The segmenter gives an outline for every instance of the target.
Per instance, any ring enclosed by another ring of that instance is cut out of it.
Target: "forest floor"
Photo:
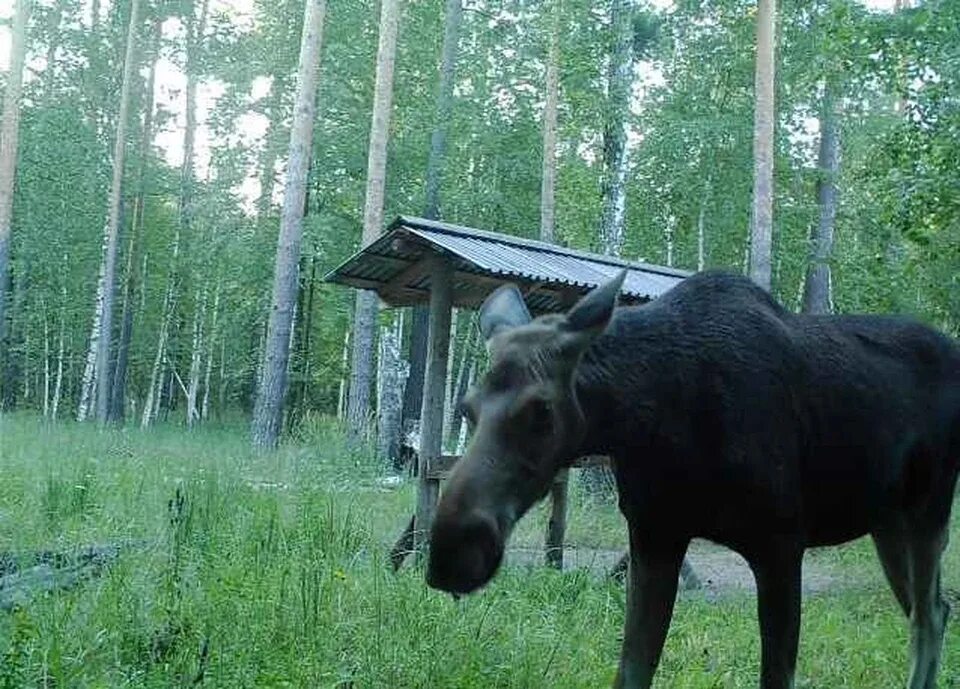
[[[556,572],[541,565],[547,505],[537,506],[516,528],[506,566],[483,591],[458,601],[425,587],[421,570],[408,564],[395,575],[388,570],[387,549],[408,519],[415,493],[414,481],[384,482],[382,469],[370,456],[348,452],[335,428],[314,419],[274,454],[251,453],[242,426],[99,431],[91,425],[47,424],[30,415],[0,415],[0,687],[41,688],[172,687],[468,688],[609,687],[618,659],[624,602],[624,584],[606,575],[625,547],[624,525],[614,505],[571,492],[565,572]],[[807,558],[798,688],[895,687],[905,683],[908,634],[867,538],[840,547],[810,551]],[[757,686],[759,647],[752,577],[741,559],[716,545],[696,541],[689,558],[705,587],[680,595],[655,686],[704,689]],[[947,632],[940,687],[960,687],[960,635],[953,624]],[[960,587],[960,547],[956,536],[945,556],[944,587],[956,604]],[[38,585],[3,610],[13,586]]]

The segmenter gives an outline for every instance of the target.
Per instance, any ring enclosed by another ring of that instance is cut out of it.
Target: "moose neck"
[[[655,341],[645,326],[635,322],[639,319],[648,321],[638,309],[623,309],[611,329],[596,340],[584,354],[575,374],[574,387],[578,402],[586,423],[584,438],[578,451],[578,456],[597,454],[617,455],[622,448],[625,438],[629,436],[631,445],[635,444],[638,430],[652,429],[656,410],[655,398],[649,390],[654,374],[654,361],[658,355]]]

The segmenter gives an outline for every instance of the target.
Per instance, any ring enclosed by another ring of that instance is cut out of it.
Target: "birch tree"
[[[749,268],[750,278],[769,291],[771,284],[773,205],[774,131],[775,101],[774,95],[775,73],[775,34],[776,0],[757,0],[757,27],[755,81],[754,157],[754,177]]]
[[[831,87],[827,84],[824,88],[820,117],[820,140],[819,144],[817,193],[818,219],[811,241],[811,253],[805,281],[802,308],[805,313],[824,314],[832,312],[832,286],[830,261],[832,257],[835,221],[837,208],[837,178],[839,171],[839,126]]]
[[[252,424],[252,440],[255,447],[264,449],[276,447],[282,422],[283,405],[287,384],[287,368],[297,290],[298,271],[307,176],[312,143],[318,71],[322,44],[322,34],[326,5],[325,0],[306,0],[298,67],[297,90],[285,181],[283,205],[274,271],[273,297]]]
[[[184,156],[181,174],[180,207],[179,220],[181,236],[195,240],[191,233],[195,209],[196,173],[195,147],[197,124],[197,93],[201,42],[205,33],[210,0],[201,0],[199,18],[195,17],[193,6],[189,7],[187,24],[186,99],[186,123],[184,135]],[[206,285],[195,289],[193,320],[191,331],[191,355],[187,386],[184,392],[186,421],[188,427],[200,418],[197,402],[201,362],[203,350],[203,321],[205,317]]]
[[[610,17],[612,38],[607,84],[607,114],[604,127],[603,150],[603,197],[600,233],[600,252],[609,255],[619,256],[623,247],[626,197],[627,149],[627,127],[632,81],[633,57],[632,53],[633,31],[632,12],[633,8],[631,0],[612,0]]]
[[[143,104],[143,117],[138,154],[136,178],[136,192],[133,204],[133,212],[127,251],[127,262],[124,279],[122,312],[116,364],[112,380],[111,420],[122,423],[125,413],[125,397],[130,345],[133,333],[134,304],[142,275],[141,249],[143,242],[147,180],[146,175],[147,161],[154,132],[154,93],[161,32],[161,20],[157,16],[153,21],[150,44],[155,53],[144,88]]]
[[[85,389],[78,415],[78,420],[83,420],[89,412],[89,405],[96,390],[96,419],[105,424],[108,415],[110,398],[110,375],[111,329],[113,321],[114,292],[121,204],[121,194],[129,103],[136,57],[136,39],[139,23],[140,0],[131,2],[112,164],[113,170],[103,242],[103,254],[97,291],[97,301],[90,336],[90,350],[95,352],[95,359],[90,367],[92,357],[88,354],[87,366],[93,370],[85,373]]]
[[[9,279],[9,264],[15,171],[16,167],[23,68],[25,63],[27,23],[32,6],[32,0],[16,0],[14,11],[10,63],[3,105],[2,123],[0,127],[0,353],[3,352],[6,330],[6,317],[7,287]]]
[[[398,26],[399,0],[382,0],[372,120],[369,143],[367,177],[362,243],[365,247],[376,239],[382,229],[387,153]],[[364,433],[370,413],[370,394],[373,372],[377,301],[376,293],[368,290],[357,290],[352,351],[352,371],[348,402],[348,431],[355,440]]]
[[[425,199],[424,218],[437,220],[439,213],[441,180],[446,152],[446,141],[454,95],[454,82],[463,13],[461,0],[447,0],[445,6],[443,40],[441,54],[440,71],[425,179]],[[428,307],[424,305],[412,308],[409,353],[409,372],[404,393],[402,420],[402,431],[406,433],[408,424],[420,418],[426,362],[429,321]]]
[[[559,41],[561,9],[561,0],[552,0],[549,41],[545,79],[545,101],[542,119],[543,138],[541,194],[541,216],[540,239],[547,242],[553,242],[555,233],[555,193],[557,169],[557,137],[559,86]]]

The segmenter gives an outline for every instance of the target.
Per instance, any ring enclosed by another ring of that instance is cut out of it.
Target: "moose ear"
[[[595,337],[604,331],[610,321],[626,276],[626,270],[622,270],[618,275],[595,289],[580,299],[568,313],[562,326],[564,330],[572,336],[576,345],[585,346]]]
[[[499,287],[485,299],[479,310],[479,321],[481,332],[485,340],[489,340],[492,336],[501,331],[529,323],[532,319],[531,315],[518,288],[512,284],[507,284]]]

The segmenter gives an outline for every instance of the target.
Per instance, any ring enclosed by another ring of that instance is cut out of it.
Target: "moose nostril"
[[[469,593],[486,584],[496,571],[502,558],[503,546],[496,520],[484,515],[475,514],[461,519],[438,519],[432,531],[429,561],[427,572],[427,583],[432,587],[454,593]]]

